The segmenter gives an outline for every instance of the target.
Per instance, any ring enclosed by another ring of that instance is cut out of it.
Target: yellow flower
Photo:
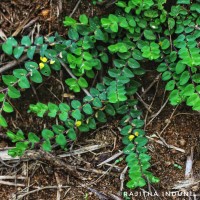
[[[45,63],[46,61],[47,63],[47,58],[45,57],[40,57],[40,60]]]
[[[137,136],[139,135],[139,132],[136,132],[134,133],[136,137]]]
[[[129,135],[128,139],[131,141],[133,140],[135,136],[133,135]]]
[[[54,64],[55,62],[55,60],[50,60],[50,64]]]
[[[76,128],[77,127],[81,126],[82,122],[80,121],[76,121],[75,124]]]
[[[45,64],[44,66],[44,63],[39,63],[39,66],[40,70],[44,68]]]

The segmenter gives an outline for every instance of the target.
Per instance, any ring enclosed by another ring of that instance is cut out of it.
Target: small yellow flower
[[[55,60],[50,60],[50,64],[54,64],[55,62]]]
[[[47,63],[47,58],[45,57],[40,57],[40,60],[45,63],[46,61]]]
[[[77,127],[81,126],[82,122],[80,121],[76,121],[75,124],[76,128]]]
[[[158,43],[161,47],[162,46],[162,42],[161,41]]]
[[[45,64],[44,66],[44,63],[39,63],[39,66],[40,70],[44,68]]]
[[[128,139],[131,141],[133,140],[135,136],[133,135],[129,135]]]
[[[140,133],[136,131],[134,134],[136,135],[134,136],[138,136],[139,134]]]

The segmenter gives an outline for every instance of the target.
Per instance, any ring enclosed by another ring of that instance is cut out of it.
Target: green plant
[[[96,5],[98,1],[100,3],[104,1],[102,0],[92,0],[92,2],[95,6]]]
[[[30,133],[24,134],[20,129],[16,134],[9,130],[7,132],[8,136],[17,146],[8,152],[12,156],[23,155],[26,149],[35,148],[35,144],[40,144],[45,151],[51,151],[53,143],[66,150],[70,140],[76,140],[78,132],[87,132],[91,129],[95,129],[98,123],[106,123],[109,117],[121,115],[120,121],[122,141],[125,146],[123,151],[126,156],[126,161],[129,168],[129,181],[126,187],[133,188],[145,186],[147,181],[154,183],[160,181],[149,171],[151,158],[148,154],[146,145],[148,141],[142,128],[144,124],[142,113],[138,108],[138,101],[134,96],[141,84],[138,78],[144,74],[145,70],[142,66],[146,65],[149,60],[157,64],[157,71],[162,73],[162,80],[167,82],[165,89],[169,92],[169,100],[173,106],[184,102],[194,110],[200,110],[200,99],[199,95],[200,87],[200,77],[199,73],[200,57],[199,41],[200,35],[200,3],[191,3],[187,0],[179,0],[177,5],[171,7],[171,12],[167,12],[164,7],[165,0],[135,0],[123,1],[119,0],[116,4],[118,8],[116,12],[100,19],[97,17],[89,18],[85,15],[81,15],[78,21],[70,17],[65,17],[64,24],[68,28],[67,39],[56,34],[49,37],[37,37],[33,44],[28,36],[24,36],[19,44],[12,36],[2,46],[2,50],[8,55],[20,59],[25,53],[28,59],[23,68],[13,70],[13,75],[2,75],[3,83],[7,86],[0,91],[0,100],[2,104],[0,111],[0,126],[6,128],[8,125],[2,112],[13,112],[13,108],[8,100],[19,98],[21,90],[30,88],[30,82],[42,83],[44,76],[50,76],[52,70],[60,70],[62,65],[66,70],[69,76],[65,82],[69,89],[75,93],[84,92],[86,95],[82,101],[74,100],[69,104],[63,102],[58,105],[53,103],[44,104],[40,102],[30,105],[29,112],[35,113],[39,117],[47,116],[59,119],[59,124],[54,125],[50,128],[42,130],[41,134]],[[89,88],[89,84],[99,70],[103,70],[105,74],[101,83],[97,83],[95,87]],[[40,63],[35,62],[35,54],[40,54]]]

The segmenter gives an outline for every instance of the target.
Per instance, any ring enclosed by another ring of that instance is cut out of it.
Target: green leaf
[[[168,39],[164,39],[161,43],[161,47],[164,51],[165,50],[170,47],[170,41]]]
[[[14,111],[12,106],[7,102],[4,102],[3,107],[3,111],[8,112],[6,113],[10,113]]]
[[[49,111],[48,116],[51,117],[55,117],[59,109],[57,105],[53,103],[50,103],[49,101],[48,105],[48,109]]]
[[[77,30],[70,28],[72,29],[69,29],[68,33],[68,37],[73,40],[75,40],[75,41],[79,39],[79,35],[77,31]]]
[[[35,38],[35,40],[34,44],[39,46],[43,44],[44,40],[43,36],[42,36]]]
[[[42,137],[46,140],[50,139],[54,137],[54,133],[50,130],[46,129],[43,129],[42,132]]]
[[[68,130],[67,135],[69,138],[70,139],[74,141],[75,141],[77,137],[76,134],[75,130],[71,128],[71,129]]]
[[[177,3],[178,4],[190,4],[190,0],[178,0]]]
[[[73,110],[71,114],[73,118],[77,120],[81,120],[82,116],[81,117],[81,113],[79,109],[75,109],[77,110]]]
[[[20,91],[16,89],[16,88],[12,86],[8,86],[8,96],[11,98],[16,99],[14,98],[19,98],[21,96]]]
[[[15,58],[18,59],[20,58],[24,51],[24,47],[20,46],[19,46],[15,48],[14,49],[13,53]]]
[[[69,86],[70,90],[73,90],[75,92],[80,92],[80,86],[78,84],[76,79],[72,78],[69,78],[65,80],[65,83]]]
[[[152,30],[145,30],[144,33],[144,37],[148,40],[156,40],[156,36],[153,32]]]
[[[136,68],[140,68],[140,64],[135,60],[133,58],[129,58],[131,59],[128,59],[128,66],[134,69]]]
[[[27,54],[28,58],[32,60],[35,53],[36,47],[37,46],[30,46],[27,51]]]
[[[1,93],[0,94],[0,102],[3,102],[5,98],[5,94]]]
[[[11,140],[13,142],[23,141],[25,139],[24,134],[21,130],[17,131],[17,133],[15,134],[11,131],[8,130],[6,134],[7,134],[7,135]]]
[[[77,109],[81,107],[81,102],[77,100],[72,100],[71,104],[72,108]]]
[[[107,18],[101,18],[101,22],[102,26],[106,29],[110,27],[111,21]]]
[[[13,49],[12,43],[8,41],[7,40],[4,44],[3,42],[2,49],[4,52],[5,53],[8,55],[12,55]]]
[[[102,107],[102,103],[100,99],[97,97],[95,97],[93,101],[93,105],[98,108],[101,108]]]
[[[105,112],[110,115],[113,116],[115,116],[116,113],[114,108],[111,104],[107,104],[105,108]]]
[[[62,121],[66,121],[68,118],[68,113],[66,112],[61,112],[59,115],[59,119]]]
[[[189,84],[185,87],[184,88],[181,93],[183,96],[190,96],[194,93],[195,89],[193,84]]]
[[[180,79],[179,83],[180,81],[180,85],[184,85],[185,84],[189,81],[190,77],[190,73],[188,71],[184,71],[181,75]]]
[[[193,3],[190,8],[191,11],[195,11],[200,14],[200,4],[198,3]],[[189,27],[188,26],[188,28],[189,28]]]
[[[31,80],[36,83],[42,83],[43,80],[41,75],[39,71],[35,69],[34,70],[33,68],[32,73],[30,77],[30,81]]]
[[[89,115],[93,114],[93,110],[90,104],[85,104],[83,107],[83,111],[87,114]]]
[[[41,140],[40,139],[35,133],[29,132],[28,135],[28,139],[32,144],[33,145],[35,144],[33,143],[37,143]]]
[[[46,112],[48,110],[48,106],[45,104],[38,102],[35,106],[34,104],[30,104],[29,108],[30,110],[29,111],[36,113],[38,117],[43,117],[43,116]]]
[[[5,119],[1,114],[0,117],[0,126],[5,127],[9,126],[8,125]]]
[[[54,59],[55,62],[52,64],[50,64],[51,68],[56,71],[59,71],[61,69],[61,65],[58,59]]]
[[[169,99],[171,104],[173,105],[177,105],[181,102],[181,98],[178,90],[173,90],[170,94]]]
[[[11,75],[2,75],[2,79],[3,81],[6,85],[10,86],[16,83],[17,82],[17,78],[15,76]]]
[[[41,71],[41,75],[42,74],[45,76],[50,76],[51,74],[51,70],[49,66],[50,65],[48,65],[45,63],[43,68],[39,71]]]
[[[90,129],[96,129],[96,122],[94,118],[88,118],[86,121]]]
[[[196,93],[193,94],[187,99],[186,104],[189,106],[195,106],[196,103],[199,99],[199,95]]]
[[[29,36],[23,36],[21,42],[21,44],[27,47],[31,45],[31,40]]]
[[[172,75],[170,71],[165,71],[162,75],[162,79],[163,81],[167,81],[167,80],[171,79]]]
[[[177,58],[177,52],[176,51],[172,51],[170,54],[170,60],[171,62],[175,62]]]
[[[67,141],[64,135],[62,134],[60,134],[56,136],[56,143],[61,146],[65,146],[67,143]]]
[[[123,127],[120,132],[120,134],[125,136],[130,134],[132,130],[133,129],[131,125],[126,125],[128,126]]]
[[[60,134],[65,132],[65,130],[64,126],[60,125],[53,125],[52,127],[53,131],[57,134]]]
[[[6,134],[11,141],[14,142],[16,137],[15,133],[11,132],[13,131],[8,130],[6,133]]]
[[[88,17],[84,14],[83,14],[79,16],[79,20],[82,24],[87,25],[88,23]]]
[[[94,35],[95,39],[97,40],[104,41],[105,39],[104,33],[103,33],[101,29],[99,29],[99,28],[95,30]]]
[[[192,77],[192,80],[196,83],[200,83],[200,73],[196,73],[198,74],[194,74]]]
[[[136,179],[132,180],[129,180],[131,181],[127,182],[126,186],[129,188],[133,189],[137,187],[144,187],[146,184],[145,180],[141,177],[137,179],[135,180]]]
[[[159,66],[157,67],[157,71],[160,72],[165,72],[168,68],[166,64],[167,63],[163,63],[159,64]]]
[[[15,69],[14,71],[13,69],[13,74],[16,78],[20,78],[27,75],[27,71],[24,69]]]
[[[38,64],[35,62],[25,62],[25,68],[29,71],[34,70],[32,69],[37,69],[38,68]]]
[[[29,80],[25,77],[27,76],[24,76],[20,78],[18,82],[19,87],[21,87],[23,89],[30,88],[30,85]]]
[[[168,18],[168,25],[169,29],[173,29],[175,25],[175,20],[172,18]]]
[[[68,112],[70,110],[70,106],[65,103],[60,103],[59,106],[60,111],[63,112]]]
[[[176,64],[176,66],[175,70],[177,74],[181,74],[185,69],[186,67],[187,66],[180,61],[177,61],[179,62]]]
[[[76,24],[76,20],[73,19],[73,18],[66,16],[64,22],[63,20],[64,26],[72,26]]]
[[[124,154],[130,154],[130,153],[134,151],[132,150],[136,147],[135,146],[133,143],[129,143],[123,150]]]
[[[85,78],[81,77],[78,79],[78,85],[82,88],[87,88],[88,86],[88,84]]]
[[[107,122],[106,116],[104,112],[100,110],[101,111],[96,112],[95,116],[99,122],[103,123]]]
[[[151,41],[150,46],[146,46],[146,45],[142,47],[141,51],[143,52],[142,55],[144,58],[147,58],[151,60],[158,59],[160,56],[160,52],[159,45],[157,43],[153,42],[152,43]]]
[[[141,147],[146,145],[148,141],[149,140],[145,137],[143,137],[139,136],[139,138],[138,136],[135,140],[136,145],[137,143],[137,147]]]
[[[175,86],[175,82],[176,81],[172,80],[170,81],[169,81],[165,87],[165,90],[170,91],[174,90]]]
[[[83,124],[77,128],[80,130],[78,131],[83,132],[88,132],[89,130],[89,126],[87,124]]]
[[[135,128],[139,128],[144,126],[144,121],[139,119],[135,119],[132,121],[132,125],[136,126],[135,127]],[[135,132],[136,132],[136,131],[135,130]]]
[[[42,145],[43,150],[49,152],[53,149],[52,148],[49,138],[48,140],[44,141]]]

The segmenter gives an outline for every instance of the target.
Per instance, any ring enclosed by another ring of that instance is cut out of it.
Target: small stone
[[[166,119],[165,122],[167,124],[171,122],[171,120],[170,119]]]
[[[186,142],[186,140],[182,139],[181,138],[179,142],[181,146],[185,146]]]
[[[171,165],[171,162],[167,161],[166,163],[165,161],[165,166],[167,166],[167,167]]]
[[[195,192],[199,191],[199,185],[196,185],[192,187],[192,191]]]
[[[174,154],[176,154],[178,152],[174,149],[173,149],[170,151]]]

